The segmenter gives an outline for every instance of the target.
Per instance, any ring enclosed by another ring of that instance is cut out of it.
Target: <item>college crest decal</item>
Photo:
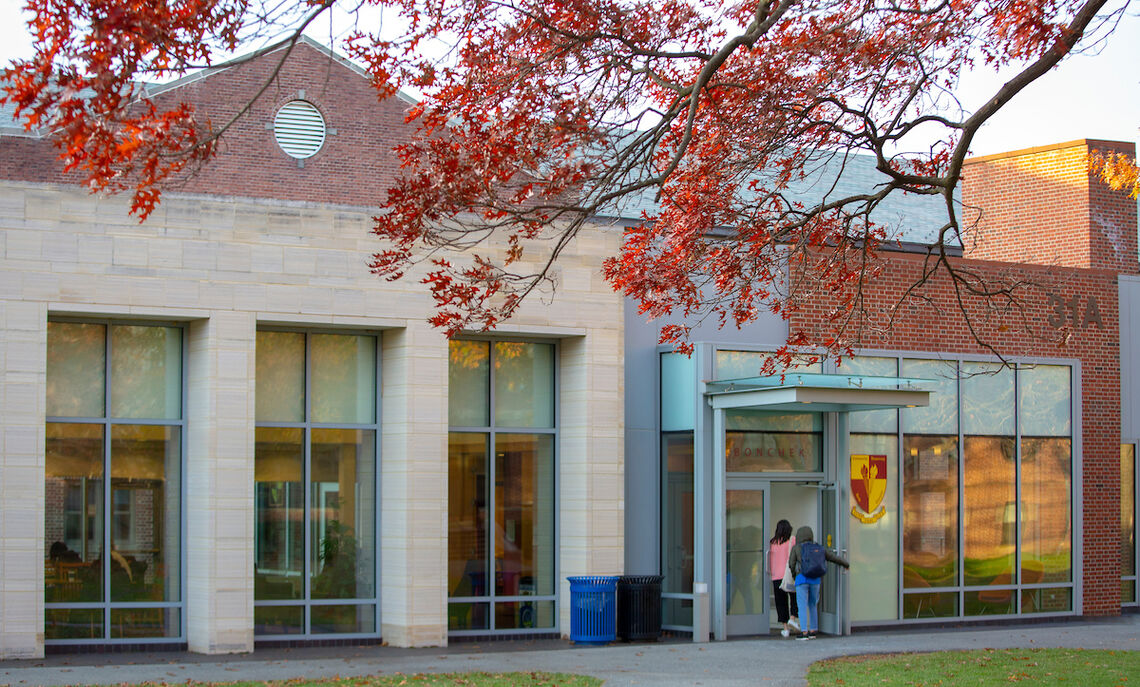
[[[854,517],[866,524],[877,522],[885,513],[885,507],[882,502],[887,490],[887,457],[883,455],[851,455],[851,482],[852,494],[856,503],[851,512]]]

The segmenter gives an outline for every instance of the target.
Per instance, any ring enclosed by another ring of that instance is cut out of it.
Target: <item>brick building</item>
[[[1135,603],[1135,445],[1140,429],[1130,391],[1140,385],[1128,354],[1140,314],[1135,205],[1091,182],[1080,161],[1091,141],[977,159],[968,166],[964,202],[983,214],[959,264],[993,275],[1019,274],[1032,283],[1021,327],[981,316],[979,321],[1018,365],[1001,367],[970,338],[943,282],[883,340],[864,340],[856,358],[795,370],[796,388],[754,375],[760,360],[786,336],[788,322],[766,319],[742,331],[698,330],[692,359],[658,348],[655,331],[600,278],[599,264],[622,240],[618,223],[597,221],[561,257],[559,291],[550,303],[530,302],[494,335],[444,339],[424,322],[431,302],[414,275],[392,284],[369,275],[371,213],[398,164],[389,150],[404,134],[402,98],[377,101],[365,73],[306,39],[273,76],[276,53],[157,87],[153,97],[188,99],[218,122],[229,119],[243,94],[270,79],[268,94],[227,133],[220,157],[168,193],[146,223],[129,216],[127,198],[94,196],[61,171],[45,138],[0,126],[2,445],[0,460],[0,657],[28,657],[65,646],[172,645],[209,653],[248,651],[263,642],[336,640],[422,647],[486,635],[566,635],[570,630],[568,575],[664,574],[664,626],[701,635],[693,603],[707,589],[714,637],[765,634],[773,627],[763,552],[776,519],[814,526],[821,541],[852,556],[851,574],[827,576],[821,609],[824,629],[999,617],[1114,614]],[[909,280],[919,258],[900,252],[875,288],[885,304]],[[823,299],[792,324],[810,326],[829,306]],[[863,466],[878,475],[857,484],[850,475]],[[1120,559],[1082,553],[1120,549]],[[903,219],[928,210],[902,206]]]

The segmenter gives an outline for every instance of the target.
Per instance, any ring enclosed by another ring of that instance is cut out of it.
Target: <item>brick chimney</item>
[[[1115,192],[1089,174],[1088,158],[1094,151],[1119,152],[1135,155],[1135,145],[1130,142],[1082,140],[968,159],[963,170],[962,194],[966,227],[964,254],[969,258],[1086,268],[1102,268],[1124,273],[1140,273],[1137,252],[1137,202],[1122,192]]]

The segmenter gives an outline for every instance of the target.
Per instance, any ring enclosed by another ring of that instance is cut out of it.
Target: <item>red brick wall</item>
[[[1126,273],[1137,273],[1137,204],[1122,193],[1115,192],[1089,175],[1088,156],[1095,150],[1136,153],[1132,143],[1081,140],[1072,142],[976,158],[967,161],[963,172],[962,193],[965,207],[964,218],[968,225],[964,251],[969,258],[1073,267],[1107,268]]]
[[[956,263],[990,279],[1003,278],[1028,283],[1019,299],[1019,309],[988,314],[975,300],[966,306],[981,337],[1009,357],[1078,359],[1081,363],[1080,396],[1082,405],[1081,448],[1083,531],[1084,551],[1101,552],[1074,564],[1083,568],[1084,597],[1075,603],[1086,615],[1118,615],[1120,608],[1119,526],[1120,376],[1117,274],[1110,270],[1083,270],[965,260]],[[890,333],[869,334],[858,344],[861,348],[986,355],[991,353],[972,339],[963,314],[955,304],[949,279],[941,274],[920,291],[921,298],[913,298],[897,310],[899,317]],[[871,307],[891,308],[919,272],[922,256],[890,254],[884,273],[866,288]],[[789,322],[792,329],[820,332],[831,304],[826,298],[817,298]],[[1075,325],[1066,309],[1059,327],[1049,322],[1058,318],[1048,294],[1057,295],[1062,302],[1077,298],[1079,314]],[[1096,299],[1102,326],[1092,323],[1082,326],[1091,296]]]
[[[380,101],[369,79],[307,43],[300,43],[252,109],[223,134],[220,154],[196,175],[171,186],[170,190],[198,193],[376,206],[400,164],[391,147],[406,140],[409,132],[403,118],[408,104],[396,96]],[[281,57],[280,51],[248,63],[226,69],[158,95],[155,101],[174,100],[191,102],[199,113],[208,113],[210,122],[217,128],[225,124],[271,75]],[[322,149],[299,168],[297,161],[284,153],[274,139],[272,124],[278,108],[297,97],[303,89],[305,99],[320,110],[329,131]],[[55,149],[43,140],[0,136],[0,179],[79,184],[78,174],[62,175]]]

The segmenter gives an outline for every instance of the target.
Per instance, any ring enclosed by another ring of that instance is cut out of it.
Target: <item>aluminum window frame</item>
[[[368,639],[380,638],[382,629],[381,588],[382,549],[381,545],[382,399],[382,357],[383,331],[269,326],[257,326],[256,331],[303,334],[305,338],[304,369],[304,419],[300,422],[254,420],[255,431],[259,427],[301,429],[303,445],[302,464],[303,515],[301,528],[303,537],[302,562],[303,598],[286,600],[254,599],[253,607],[302,607],[302,633],[254,634],[254,642]],[[311,449],[313,429],[354,429],[374,432],[374,539],[373,598],[331,599],[315,599],[311,597],[312,514]],[[375,339],[374,360],[374,423],[332,423],[312,421],[311,366],[312,337],[324,334],[351,336],[368,336]],[[315,606],[362,606],[373,605],[374,631],[345,633],[313,632],[311,608]]]
[[[544,635],[559,631],[560,566],[560,495],[561,348],[559,340],[536,337],[503,337],[463,336],[454,340],[488,342],[488,426],[453,426],[448,422],[447,432],[449,436],[454,433],[482,435],[487,439],[487,523],[488,535],[485,562],[489,580],[493,578],[495,566],[496,529],[493,525],[497,506],[495,493],[496,461],[495,450],[497,434],[539,434],[552,436],[552,461],[553,523],[552,557],[554,594],[497,596],[494,583],[485,584],[489,594],[482,596],[445,597],[445,618],[449,618],[451,603],[482,604],[488,605],[488,627],[482,629],[446,630],[448,637],[468,637]],[[495,378],[494,351],[496,343],[518,343],[552,345],[551,369],[553,426],[549,428],[497,426],[495,418]],[[554,610],[552,627],[518,628],[495,628],[497,603],[522,603],[526,602],[552,602]]]
[[[111,455],[112,427],[118,425],[140,425],[174,427],[179,429],[179,539],[178,563],[179,577],[178,600],[161,602],[133,601],[110,601],[110,586],[111,565],[102,565],[102,602],[43,602],[44,610],[66,610],[103,609],[103,636],[99,638],[50,639],[46,637],[46,612],[44,617],[45,646],[108,644],[117,645],[178,644],[187,642],[187,600],[188,564],[186,552],[188,537],[188,520],[186,516],[188,454],[189,326],[186,322],[150,319],[132,319],[57,317],[48,315],[47,323],[100,325],[104,327],[104,348],[103,413],[101,418],[81,416],[59,416],[45,415],[45,426],[50,423],[99,425],[103,427],[103,442],[102,457],[104,473],[102,489],[102,506],[103,528],[101,545],[104,552],[111,551],[113,504],[113,480],[111,470]],[[141,326],[170,328],[180,330],[180,400],[179,419],[115,418],[111,416],[112,354],[112,328],[117,326]],[[179,611],[178,632],[175,637],[112,637],[112,611],[135,608],[173,608]]]

